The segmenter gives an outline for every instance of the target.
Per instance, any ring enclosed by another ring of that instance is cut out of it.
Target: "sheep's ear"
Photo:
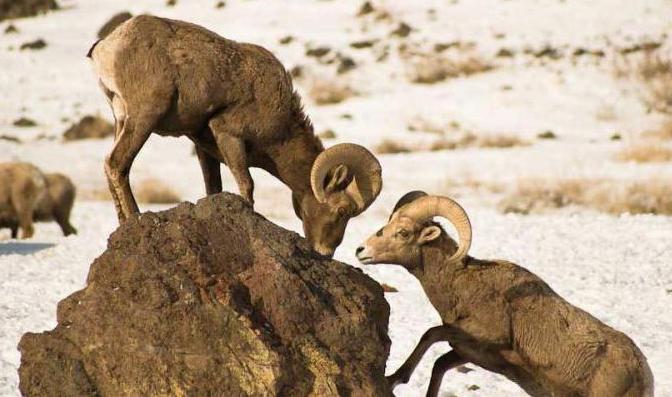
[[[325,189],[325,193],[330,194],[339,191],[345,190],[350,183],[352,179],[349,173],[348,167],[345,165],[337,165],[334,169],[330,171],[325,179],[326,184]]]
[[[425,244],[434,240],[438,238],[441,234],[441,230],[438,226],[432,225],[424,228],[421,232],[418,241],[420,245]]]

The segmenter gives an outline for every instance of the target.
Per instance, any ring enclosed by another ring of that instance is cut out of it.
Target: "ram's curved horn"
[[[326,194],[324,188],[325,178],[331,169],[339,165],[346,165],[353,179],[346,189],[347,193],[356,202],[357,210],[355,215],[364,211],[376,199],[382,188],[382,170],[380,164],[373,154],[362,146],[350,143],[342,143],[334,146],[324,151],[316,158],[311,171],[311,186],[316,199],[322,203],[326,201]]]
[[[421,197],[429,195],[423,191],[415,190],[417,191],[412,191],[407,193],[399,199],[394,208],[391,214],[389,219],[391,219],[394,214],[403,206],[412,202]]]
[[[413,219],[419,222],[423,222],[437,216],[445,218],[453,224],[457,231],[459,236],[459,246],[457,251],[449,260],[454,261],[463,259],[468,253],[471,244],[472,236],[472,230],[470,221],[466,212],[457,202],[447,197],[439,196],[425,196],[418,198],[403,208],[403,215]]]

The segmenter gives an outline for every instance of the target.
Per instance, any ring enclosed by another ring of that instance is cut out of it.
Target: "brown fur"
[[[46,190],[34,204],[32,222],[41,222],[56,221],[59,225],[64,235],[76,234],[77,230],[71,225],[69,220],[71,211],[74,204],[76,189],[74,185],[70,179],[64,175],[56,173],[43,175]],[[6,227],[11,229],[13,238],[17,238],[20,225],[18,216],[9,216],[0,218],[0,228]]]
[[[448,261],[457,249],[457,243],[433,222],[421,224],[403,215],[393,216],[388,224],[357,250],[358,257],[365,263],[394,263],[402,265],[420,281],[428,297],[441,316],[443,325],[428,330],[409,358],[389,379],[392,384],[405,383],[429,346],[438,341],[448,341],[454,349],[436,361],[427,396],[437,396],[442,376],[447,370],[468,362],[505,376],[516,383],[532,396],[555,396],[626,397],[653,396],[653,377],[644,356],[631,339],[566,301],[558,295],[540,278],[518,265],[503,260],[480,260],[470,257],[457,261]]]
[[[291,77],[271,52],[259,46],[228,40],[199,26],[184,22],[142,15],[125,22],[91,49],[91,56],[103,90],[108,98],[116,119],[116,144],[106,160],[106,171],[120,222],[139,211],[128,181],[131,164],[151,132],[167,136],[186,136],[194,142],[206,185],[206,194],[213,194],[222,191],[219,163],[225,163],[230,169],[244,198],[252,205],[254,185],[248,167],[259,167],[276,176],[292,190],[294,200],[300,207],[297,213],[303,220],[307,237],[320,220],[344,230],[347,219],[336,219],[332,215],[339,208],[317,203],[312,194],[309,177],[314,160],[324,150],[301,106],[300,98],[293,90]],[[331,234],[328,240],[312,241],[315,249],[330,256],[343,237]]]
[[[46,194],[46,183],[43,175],[36,166],[26,163],[12,162],[14,163],[0,163],[0,227],[12,227],[12,237],[16,238],[19,226],[22,230],[21,238],[26,239],[32,237],[34,233],[33,218],[33,213],[39,202]]]

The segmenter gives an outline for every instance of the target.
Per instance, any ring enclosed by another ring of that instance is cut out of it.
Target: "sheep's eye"
[[[408,238],[409,234],[407,230],[405,229],[400,229],[397,233],[398,236],[404,239]]]

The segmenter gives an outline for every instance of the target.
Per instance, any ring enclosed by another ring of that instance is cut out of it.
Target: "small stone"
[[[24,43],[20,46],[20,50],[24,50],[28,49],[33,50],[39,50],[44,48],[48,45],[47,44],[43,39],[38,39],[33,41]]]
[[[319,47],[308,49],[306,51],[306,56],[314,57],[319,58],[324,56],[328,54],[331,50],[329,47],[323,46],[324,47]]]
[[[360,40],[362,41],[358,41],[350,43],[350,47],[356,49],[370,48],[371,47],[378,41],[376,40]]]
[[[286,35],[288,36],[285,36],[280,39],[279,38],[279,43],[283,45],[286,45],[294,41],[294,37],[290,35]]]
[[[471,391],[476,391],[480,389],[481,388],[477,385],[474,384],[470,385],[467,389]]]
[[[17,27],[13,24],[9,24],[4,31],[5,35],[6,34],[18,33],[19,31]]]
[[[356,68],[356,64],[354,60],[352,58],[348,57],[342,57],[340,58],[339,59],[339,64],[337,70],[337,74],[342,74]]]
[[[225,7],[226,5],[225,1],[219,1],[215,6],[216,9],[220,9]]]
[[[393,31],[392,30],[391,35],[399,37],[406,37],[411,33],[412,29],[407,23],[403,22],[401,22],[397,28]]]
[[[557,139],[557,138],[556,134],[552,131],[551,130],[547,130],[537,135],[537,138],[542,139]]]
[[[357,16],[362,16],[370,13],[374,11],[374,7],[372,5],[369,1],[367,1],[363,3],[359,10],[357,14]]]
[[[37,126],[37,123],[33,120],[29,118],[23,117],[21,117],[13,122],[13,125],[19,127],[33,127]]]

